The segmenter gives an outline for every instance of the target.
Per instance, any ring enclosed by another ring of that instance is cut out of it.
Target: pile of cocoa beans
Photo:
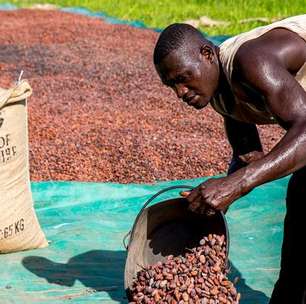
[[[203,176],[210,176],[226,172],[232,151],[224,133],[223,118],[209,106],[199,112],[178,99],[172,90],[162,85],[153,63],[152,55],[159,33],[123,25],[108,24],[99,19],[68,13],[58,10],[0,10],[0,87],[6,88],[16,81],[21,69],[24,69],[24,76],[33,88],[33,94],[29,99],[29,139],[31,180],[36,181],[54,180],[129,183],[151,183],[157,181],[191,179]],[[264,149],[268,152],[286,132],[275,124],[259,126],[260,133]]]
[[[198,247],[188,249],[184,256],[175,257],[171,255],[167,257],[166,261],[144,267],[139,271],[131,289],[131,303],[147,303],[192,304],[217,304],[221,303],[228,304],[234,304],[239,303],[240,295],[237,291],[233,283],[227,279],[226,250],[226,243],[224,235],[210,234],[202,238]]]

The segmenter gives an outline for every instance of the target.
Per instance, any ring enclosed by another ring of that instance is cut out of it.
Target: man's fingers
[[[181,193],[180,191],[180,195],[188,200],[189,204],[189,207],[188,207],[191,211],[195,211],[200,205],[200,198],[198,194],[196,193],[191,196],[190,194],[193,192],[189,191],[182,191]]]
[[[190,202],[188,203],[192,203],[197,200],[200,194],[198,188],[193,189],[195,190],[190,191],[190,193],[187,198],[187,200]]]
[[[189,204],[189,210],[203,214],[210,216],[215,214],[215,212],[207,203],[203,202],[203,198],[201,193],[200,193],[198,189],[194,189],[193,191],[182,191],[181,190],[180,195],[188,200]],[[204,190],[205,185],[201,185],[199,189]]]
[[[196,202],[192,202],[194,203],[189,204],[189,209],[194,212],[200,207],[200,203]]]
[[[195,191],[195,193],[191,193],[187,198],[187,199],[189,203],[189,209],[195,212],[200,206],[202,202],[202,200],[201,196],[199,192]]]
[[[198,210],[199,213],[202,214],[206,215],[207,216],[211,216],[215,215],[216,211],[213,208],[206,204],[202,204]]]
[[[180,192],[180,195],[185,198],[190,195],[191,191],[184,191]]]
[[[206,215],[208,216],[212,216],[216,214],[216,211],[214,209],[210,208],[209,207],[206,211]]]
[[[193,201],[190,200],[190,197],[191,191],[184,191],[180,192],[180,195],[185,198],[188,199],[189,204],[189,208],[191,211],[195,211],[199,206],[199,205],[193,198]]]

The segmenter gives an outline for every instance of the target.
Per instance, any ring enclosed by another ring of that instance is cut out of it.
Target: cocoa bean
[[[133,300],[136,304],[141,303],[165,303],[175,304],[182,303],[194,304],[209,303],[230,304],[239,303],[240,294],[237,293],[233,283],[228,280],[226,276],[226,246],[224,239],[220,236],[211,234],[201,240],[202,245],[187,250],[186,256],[174,257],[169,255],[164,263],[160,262],[154,265],[150,265],[139,272],[131,290],[133,295]]]

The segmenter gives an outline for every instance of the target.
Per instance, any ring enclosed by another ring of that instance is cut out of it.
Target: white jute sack
[[[28,82],[24,80],[9,89],[4,89],[0,88],[0,253],[5,253],[30,249],[46,247],[48,243],[40,227],[34,210],[29,175],[28,145],[27,98],[31,95],[32,90]]]

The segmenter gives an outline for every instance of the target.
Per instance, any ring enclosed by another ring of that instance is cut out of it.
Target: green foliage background
[[[117,1],[109,0],[50,0],[46,1],[42,0],[38,1],[28,0],[14,0],[9,2],[21,7],[26,7],[38,3],[42,4],[47,3],[53,4],[64,7],[73,6],[84,7],[94,11],[102,11],[110,15],[121,19],[130,20],[142,20],[147,26],[162,28],[173,22],[180,22],[192,19],[197,19],[204,15],[215,20],[229,21],[231,23],[227,26],[209,27],[201,27],[202,30],[211,35],[221,35],[226,34],[233,35],[270,22],[274,20],[294,15],[302,14],[306,12],[306,0],[296,0],[292,1],[284,0],[252,0],[248,1],[244,0],[190,0],[186,1],[178,0],[121,0]],[[249,18],[264,18],[269,19],[265,21],[253,21],[241,22],[241,20]],[[8,2],[0,0],[0,3]]]

